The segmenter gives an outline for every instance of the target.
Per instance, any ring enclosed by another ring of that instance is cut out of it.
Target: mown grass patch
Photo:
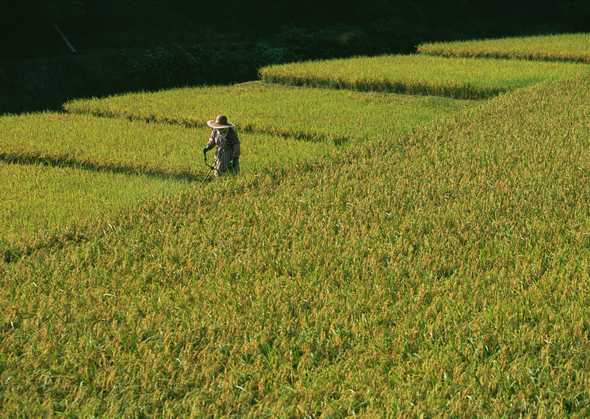
[[[135,222],[72,248],[45,250],[1,269],[6,280],[0,292],[3,408],[8,415],[28,412],[31,416],[60,411],[67,415],[172,415],[251,416],[390,415],[523,416],[541,413],[551,416],[587,416],[590,411],[590,341],[588,317],[590,281],[586,262],[590,256],[590,157],[587,152],[590,141],[590,81],[581,79],[547,84],[505,95],[455,117],[418,130],[407,138],[403,147],[379,148],[374,154],[350,155],[337,165],[330,161],[292,177],[241,178],[219,185],[216,194],[185,193],[135,213]]]
[[[89,170],[144,174],[183,180],[197,180],[202,176],[204,169],[202,149],[209,139],[210,129],[190,129],[166,125],[99,118],[81,115],[57,114],[37,114],[0,118],[0,159],[20,163],[37,162],[84,168]],[[277,164],[286,165],[299,161],[317,158],[323,154],[331,152],[332,148],[326,144],[311,144],[270,135],[250,133],[242,136],[243,171],[247,173]],[[210,162],[214,156],[210,152]]]
[[[590,34],[586,33],[566,34],[542,36],[520,37],[452,42],[441,42],[421,44],[418,48],[419,53],[439,56],[456,57],[502,58],[553,61],[566,61],[590,63]]]
[[[227,114],[242,132],[257,132],[292,137],[315,142],[333,142],[340,144],[353,140],[367,140],[373,138],[395,138],[415,127],[439,117],[444,117],[468,105],[466,101],[457,101],[444,98],[434,98],[403,96],[378,93],[366,93],[339,91],[328,89],[303,89],[253,82],[227,87],[185,88],[152,93],[136,93],[100,99],[86,99],[69,102],[64,106],[68,112],[149,121],[164,122],[189,126],[204,127],[207,120],[214,118],[217,114]]]
[[[267,82],[300,86],[377,91],[423,95],[446,96],[463,99],[484,99],[512,90],[532,85],[542,81],[566,79],[577,75],[589,73],[588,67],[581,64],[565,63],[532,62],[521,60],[494,60],[436,57],[420,55],[403,56],[360,57],[352,59],[342,59],[278,65],[266,67],[260,70],[261,78]]]
[[[0,255],[10,259],[14,251],[16,255],[27,247],[33,247],[45,244],[51,241],[59,241],[59,237],[73,237],[82,235],[83,227],[96,224],[106,227],[108,221],[146,200],[157,199],[167,195],[177,193],[189,187],[187,182],[172,181],[141,175],[130,176],[122,174],[108,173],[97,173],[90,171],[71,168],[49,167],[45,165],[35,164],[19,165],[0,162],[0,234]]]

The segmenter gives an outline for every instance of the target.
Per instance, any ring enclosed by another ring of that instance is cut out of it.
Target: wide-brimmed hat
[[[210,120],[206,123],[210,128],[219,129],[226,128],[230,128],[234,127],[234,125],[230,123],[225,115],[218,115],[215,120]]]

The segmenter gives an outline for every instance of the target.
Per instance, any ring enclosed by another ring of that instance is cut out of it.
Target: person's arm
[[[216,132],[214,129],[211,134],[210,138],[206,146],[204,147],[203,152],[206,153],[210,150],[215,147]]]

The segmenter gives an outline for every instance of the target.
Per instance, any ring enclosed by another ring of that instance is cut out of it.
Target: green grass
[[[166,177],[185,179],[198,178],[204,170],[202,149],[209,139],[210,129],[190,129],[166,125],[99,118],[89,116],[60,114],[36,114],[0,118],[0,156],[5,160],[28,161],[50,161],[54,164],[84,167],[93,170],[151,174]],[[329,153],[333,148],[326,144],[312,144],[265,134],[248,134],[242,136],[243,171],[247,173],[278,164],[288,164],[307,159],[316,159],[324,153]]]
[[[418,50],[420,53],[440,56],[453,57],[507,58],[519,59],[553,61],[568,61],[590,63],[590,34],[586,33],[566,34],[543,36],[521,37],[453,42],[447,42],[427,43],[419,46]]]
[[[152,93],[135,93],[100,99],[78,100],[65,104],[67,112],[140,120],[163,122],[188,126],[204,127],[207,120],[214,118],[217,114],[226,113],[242,132],[256,132],[293,137],[316,142],[334,142],[338,144],[349,141],[364,141],[376,138],[395,138],[415,127],[439,117],[443,117],[467,106],[467,102],[441,98],[416,97],[376,93],[365,93],[319,89],[302,89],[255,82],[226,87],[184,88]]]
[[[138,175],[132,176],[110,173],[101,173],[85,170],[29,164],[25,165],[9,164],[0,161],[0,231],[0,256],[8,257],[14,252],[25,248],[59,242],[60,238],[71,237],[79,237],[83,228],[92,225],[100,225],[106,228],[109,222],[144,201],[158,199],[164,196],[177,193],[189,187],[187,182],[169,181],[155,177]]]
[[[452,118],[421,128],[407,137],[402,146],[389,147],[386,139],[374,141],[375,153],[358,155],[344,147],[344,156],[299,169],[296,176],[245,177],[218,185],[216,194],[186,193],[140,209],[106,235],[63,249],[45,249],[0,269],[5,280],[0,290],[0,398],[4,414],[106,416],[341,416],[348,415],[553,416],[589,416],[590,400],[589,247],[590,145],[590,80],[577,79],[540,85],[501,96]]]
[[[532,85],[542,81],[566,79],[582,74],[588,74],[589,70],[586,65],[571,63],[531,62],[527,61],[450,58],[415,55],[402,56],[360,57],[353,59],[344,59],[277,65],[266,67],[260,70],[261,78],[267,82],[310,87],[327,87],[344,89],[380,91],[426,95],[445,96],[464,99],[483,99],[515,89]]]

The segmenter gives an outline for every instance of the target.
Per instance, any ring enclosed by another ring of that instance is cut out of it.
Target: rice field
[[[519,88],[530,86],[543,81],[566,79],[582,74],[590,74],[587,65],[572,63],[534,62],[522,60],[494,60],[438,57],[423,55],[415,55],[401,56],[363,57],[278,65],[266,67],[260,70],[261,79],[267,82],[298,86],[377,91],[421,95],[446,96],[461,99],[484,99]]]
[[[87,116],[50,113],[46,114],[0,117],[0,161],[3,165],[2,176],[4,180],[1,188],[6,197],[0,204],[0,252],[9,257],[25,248],[38,246],[73,235],[59,231],[83,230],[93,223],[107,225],[119,216],[121,210],[186,189],[201,190],[209,169],[204,164],[202,149],[211,131],[203,128],[191,129],[175,126],[104,119]],[[327,156],[333,152],[333,146],[322,143],[310,143],[264,134],[249,134],[244,137],[242,175],[248,175],[279,166],[288,167]],[[214,157],[211,151],[208,161],[210,165]]]
[[[366,141],[376,137],[395,138],[417,126],[453,113],[467,106],[468,102],[445,98],[396,95],[373,92],[362,93],[324,89],[305,89],[254,82],[225,87],[185,88],[152,93],[135,93],[100,99],[86,99],[69,102],[64,107],[70,113],[156,122],[192,127],[204,127],[207,121],[222,113],[227,114],[233,122],[237,124],[241,132],[270,134],[295,138],[313,142],[327,142],[341,145],[350,142]]]
[[[60,114],[40,114],[0,118],[0,154],[6,160],[27,161],[50,161],[58,165],[68,165],[98,170],[111,170],[117,172],[145,173],[165,177],[194,180],[202,176],[204,168],[202,150],[209,138],[211,130],[203,128],[188,129],[184,127],[113,119],[96,118],[91,116]],[[244,169],[246,173],[274,164],[288,164],[310,158],[314,159],[331,151],[333,147],[321,143],[307,144],[293,139],[283,138],[267,134],[249,134],[244,137]],[[274,149],[274,153],[268,153],[267,149]],[[211,151],[209,158],[214,158]]]
[[[469,41],[427,43],[419,46],[418,51],[423,54],[438,56],[457,57],[497,58],[573,62],[590,63],[590,33],[577,33],[575,34],[568,34],[522,37],[515,37],[500,39],[475,40]]]
[[[220,186],[216,195],[186,193],[135,214],[139,221],[63,250],[43,250],[22,261],[4,267],[7,284],[2,289],[4,379],[12,378],[3,395],[7,414],[23,408],[38,415],[57,410],[66,414],[121,416],[136,414],[238,416],[389,414],[520,415],[542,412],[550,416],[585,415],[590,407],[588,311],[588,194],[589,98],[588,80],[545,84],[502,97],[411,134],[405,146],[382,154],[351,156],[349,163],[311,167],[290,178],[238,179]]]
[[[590,215],[588,200],[590,193],[590,79],[578,64],[533,63],[564,68],[525,79],[533,73],[512,73],[512,79],[482,75],[480,60],[473,60],[480,87],[504,84],[505,94],[481,102],[320,88],[310,89],[258,82],[230,87],[194,88],[71,102],[65,106],[69,113],[0,117],[0,192],[13,200],[0,202],[0,215],[10,223],[0,228],[6,258],[0,260],[0,407],[1,416],[166,417],[524,416],[585,417],[590,415]],[[239,125],[243,149],[261,147],[244,156],[243,164],[252,164],[243,175],[196,186],[201,146],[207,138],[203,122],[223,112]],[[54,230],[66,235],[18,251],[13,248],[24,232],[39,239]],[[432,74],[431,84],[441,83],[431,67],[416,71]]]
[[[41,164],[11,164],[0,161],[0,191],[2,198],[0,202],[0,262],[11,259],[27,249],[33,249],[39,246],[55,245],[63,241],[80,239],[84,234],[84,227],[99,225],[107,229],[110,222],[145,201],[156,200],[168,195],[177,194],[190,186],[188,181],[173,181],[152,176],[138,174],[131,176],[107,171],[99,173],[91,171],[66,167],[53,167]]]

